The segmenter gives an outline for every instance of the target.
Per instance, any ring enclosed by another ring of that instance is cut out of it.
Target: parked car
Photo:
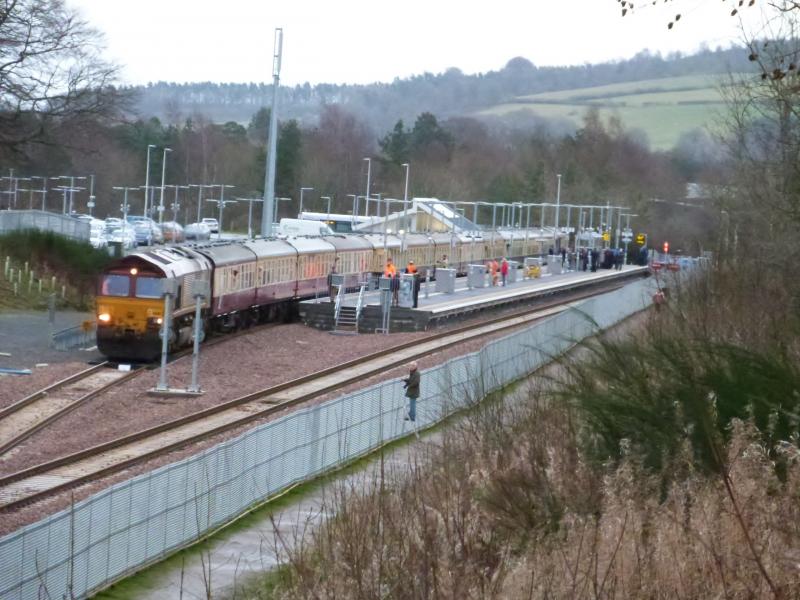
[[[105,219],[105,227],[107,234],[117,229],[121,228],[123,224],[123,219],[113,217],[109,217]]]
[[[98,249],[104,248],[108,245],[105,236],[105,222],[102,220],[92,218],[89,222],[90,226],[90,234],[89,241],[93,248]]]
[[[179,223],[172,221],[166,221],[161,224],[161,229],[163,236],[164,242],[169,242],[176,243],[185,241],[185,235],[184,228]]]
[[[192,223],[187,225],[184,230],[186,240],[190,239],[200,241],[210,239],[211,231],[209,227],[204,223],[200,222],[201,223]]]
[[[137,241],[133,226],[128,225],[128,226],[112,230],[111,232],[106,234],[107,243],[120,243],[124,249],[129,249],[133,248],[137,245]]]
[[[219,233],[219,221],[215,218],[203,218],[201,222],[209,227],[211,233]]]
[[[153,220],[146,217],[136,216],[129,216],[128,221],[133,227],[137,244],[142,245],[149,245],[163,243],[163,235],[160,228]]]

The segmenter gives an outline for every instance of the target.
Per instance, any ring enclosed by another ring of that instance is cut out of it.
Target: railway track
[[[33,435],[84,404],[125,383],[145,371],[158,368],[158,364],[136,367],[129,371],[118,371],[110,361],[105,361],[52,384],[0,410],[0,458]],[[275,324],[268,324],[258,327],[211,339],[203,347],[209,347],[256,331],[264,327],[271,327]],[[174,353],[168,362],[172,363],[192,353],[192,349],[188,348]]]
[[[125,436],[49,462],[40,464],[0,478],[0,510],[7,511],[33,502],[62,490],[107,476],[139,462],[205,439],[213,435],[251,423],[396,366],[467,341],[519,327],[571,308],[577,301],[616,289],[622,285],[609,285],[585,293],[486,321],[468,324],[457,329],[436,333],[427,338],[402,344],[225,402],[166,423]]]
[[[50,385],[0,410],[0,456],[8,452],[35,433],[95,397],[137,375],[138,371],[124,372],[110,369],[108,360]]]

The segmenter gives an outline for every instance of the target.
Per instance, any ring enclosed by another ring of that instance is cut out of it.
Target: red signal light
[[[669,252],[669,242],[664,242],[663,247],[663,252],[666,254],[670,253]]]

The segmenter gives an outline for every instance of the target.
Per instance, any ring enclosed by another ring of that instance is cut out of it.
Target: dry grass
[[[520,387],[501,401],[483,404],[424,446],[407,468],[381,463],[363,482],[349,481],[336,489],[329,501],[330,517],[323,526],[306,531],[283,549],[285,565],[267,587],[252,588],[244,597],[317,598],[587,598],[800,598],[800,467],[797,359],[791,314],[752,316],[758,295],[751,290],[729,297],[732,288],[711,279],[691,289],[672,289],[671,305],[648,324],[648,334],[606,340],[582,353],[582,362],[563,365],[567,378],[543,380]],[[634,393],[598,419],[597,407],[624,395],[613,387],[625,383],[639,387],[649,400],[636,405]],[[664,435],[650,443],[647,435],[636,435],[637,422],[658,433],[657,418],[665,409]],[[602,397],[594,408],[578,399],[587,390]],[[671,361],[664,377],[647,375],[663,360]],[[655,340],[664,344],[650,355],[643,350]],[[631,352],[640,352],[644,359],[628,360]]]

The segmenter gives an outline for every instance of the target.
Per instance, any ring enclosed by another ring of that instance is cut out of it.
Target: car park
[[[215,218],[203,218],[202,223],[208,226],[211,233],[219,233],[219,221]]]
[[[178,243],[186,240],[184,229],[179,223],[172,221],[166,221],[161,224],[161,229],[163,236],[164,242]]]
[[[204,223],[200,222],[198,223],[190,223],[184,228],[185,239],[201,241],[210,239],[211,231],[209,227]]]

